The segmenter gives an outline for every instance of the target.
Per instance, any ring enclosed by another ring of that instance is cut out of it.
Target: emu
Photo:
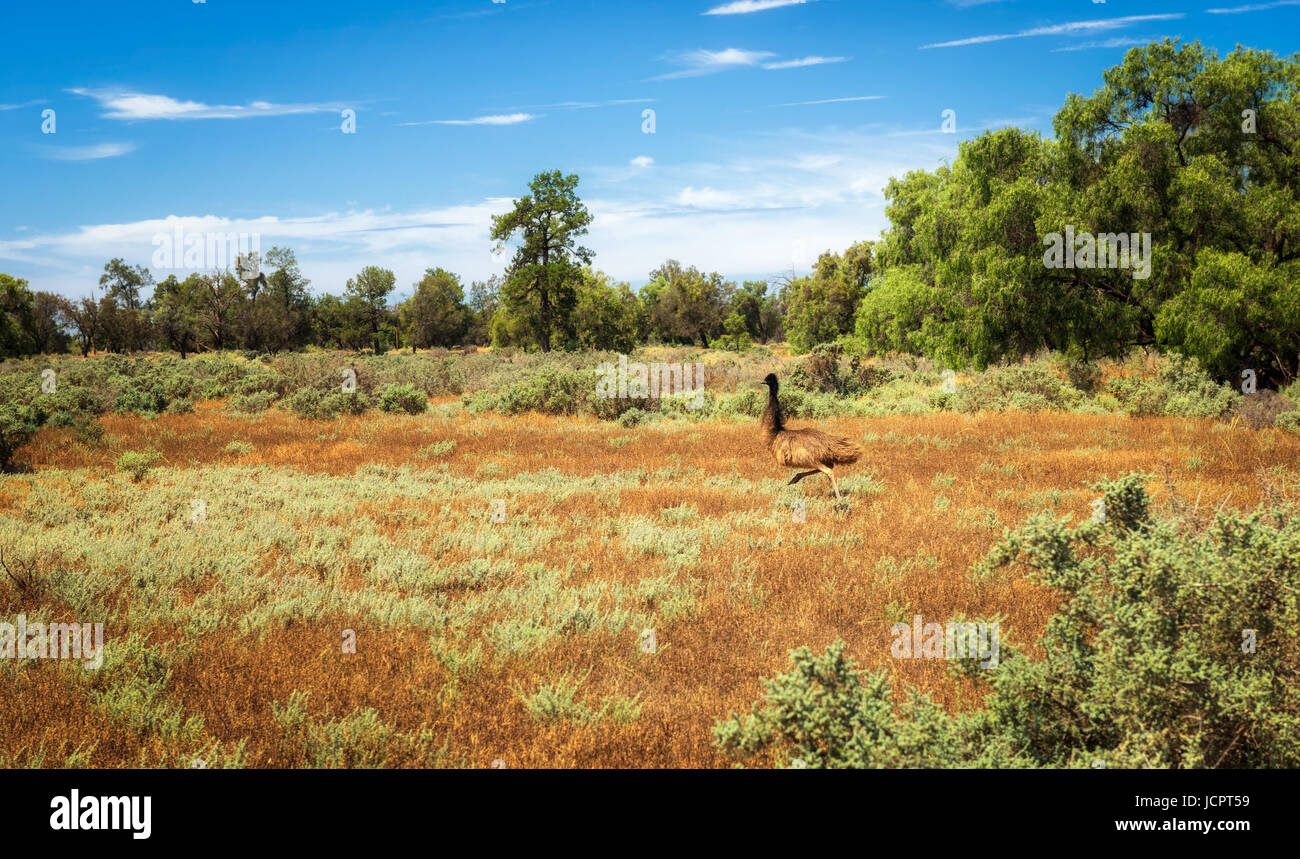
[[[800,469],[807,469],[796,474],[787,485],[792,485],[804,478],[821,472],[829,476],[837,500],[841,498],[833,468],[837,465],[854,464],[864,452],[860,445],[842,436],[832,435],[813,428],[795,429],[786,428],[778,397],[778,381],[775,374],[768,374],[762,382],[769,389],[768,402],[759,422],[769,451],[778,465]]]

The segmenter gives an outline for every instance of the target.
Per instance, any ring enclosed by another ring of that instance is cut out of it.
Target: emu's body
[[[860,458],[863,452],[861,446],[841,436],[832,435],[813,428],[795,429],[786,428],[778,397],[778,383],[775,374],[769,374],[763,382],[769,389],[768,403],[759,422],[768,448],[778,465],[801,469],[788,483],[793,484],[804,478],[822,472],[830,478],[837,500],[840,496],[833,466],[852,464]]]

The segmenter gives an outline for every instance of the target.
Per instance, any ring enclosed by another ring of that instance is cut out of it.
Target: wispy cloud
[[[847,61],[847,57],[838,57],[809,56],[804,58],[763,64],[763,68],[769,70],[805,67]]]
[[[74,88],[68,92],[95,99],[105,111],[102,116],[106,118],[128,120],[236,119],[258,117],[316,113],[341,110],[345,105],[330,103],[278,104],[263,101],[255,101],[241,105],[211,105],[196,101],[182,101],[169,96],[111,89]]]
[[[750,51],[734,48],[729,48],[719,51],[699,50],[666,55],[665,59],[673,63],[686,66],[686,68],[659,76],[653,79],[663,80],[704,75],[737,68],[757,66],[775,54],[767,51]]]
[[[630,160],[631,166],[644,169],[653,166],[654,162],[654,158],[647,156],[638,156]]]
[[[661,59],[686,67],[651,79],[664,80],[705,75],[740,68],[757,68],[772,70],[799,68],[847,61],[848,57],[814,55],[786,60],[771,59],[777,55],[768,51],[754,51],[735,48],[728,48],[720,51],[700,50],[669,53]]]
[[[1165,37],[1150,37],[1146,38],[1132,37],[1116,37],[1101,41],[1089,41],[1054,49],[1052,52],[1068,52],[1093,49],[1100,49],[1126,47],[1149,44],[1154,41],[1159,41]]]
[[[0,104],[0,111],[6,111],[23,108],[43,103],[47,100],[41,99],[15,104]]]
[[[115,157],[135,151],[136,147],[133,143],[102,143],[93,145],[77,147],[47,147],[42,150],[42,157],[55,160],[75,161],[94,160]]]
[[[611,99],[599,101],[569,101],[527,106],[531,108],[544,109],[582,110],[642,103],[650,103],[657,100],[653,98],[631,98],[627,99]]]
[[[1122,28],[1132,24],[1142,22],[1180,19],[1184,17],[1184,13],[1164,13],[1157,14],[1126,16],[1108,19],[1072,22],[1035,28],[1008,34],[984,35],[949,41],[922,45],[921,49],[953,47],[980,44],[1011,39],[1102,31]]]
[[[484,116],[468,119],[435,120],[399,123],[403,126],[441,125],[466,126],[482,125],[497,126],[504,126],[517,124],[539,118],[538,114],[522,113],[516,113]]]
[[[1235,14],[1266,10],[1286,6],[1296,6],[1300,5],[1300,0],[1275,0],[1275,2],[1243,5],[1237,7],[1219,8],[1215,8],[1204,10],[1209,14]]]
[[[711,8],[701,14],[706,15],[724,15],[747,14],[777,8],[795,5],[803,5],[810,0],[738,0],[723,5]]]
[[[853,97],[845,97],[821,99],[777,104],[773,107],[816,105],[838,103],[867,101],[884,99],[884,96],[855,96]]]

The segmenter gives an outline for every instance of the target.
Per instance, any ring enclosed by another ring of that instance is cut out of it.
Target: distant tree
[[[765,343],[778,337],[780,333],[783,313],[783,306],[778,296],[768,294],[768,283],[764,281],[745,281],[742,285],[732,296],[729,316],[736,313],[743,321],[744,329],[752,339]]]
[[[456,275],[441,268],[427,269],[411,298],[403,303],[399,312],[400,326],[412,350],[434,346],[449,347],[461,343],[470,327],[470,311],[464,302],[464,291]]]
[[[608,276],[601,272],[584,267],[578,287],[573,322],[577,348],[630,352],[645,338],[645,315],[639,299],[627,283],[613,284]]]
[[[392,271],[375,266],[367,266],[356,277],[348,280],[345,293],[348,298],[356,300],[348,302],[347,309],[353,317],[352,322],[369,331],[375,355],[383,351],[379,328],[386,322],[388,297],[395,287],[395,276]]]
[[[36,351],[42,354],[53,354],[67,352],[71,339],[68,333],[66,321],[62,312],[63,298],[50,292],[38,291],[33,294],[30,334]]]
[[[724,281],[717,271],[706,275],[693,266],[684,269],[678,261],[670,259],[650,273],[651,283],[642,289],[642,299],[649,319],[650,333],[663,342],[687,342],[707,347],[712,339],[722,334],[724,314],[736,285]]]
[[[129,266],[120,258],[114,258],[107,263],[99,280],[99,285],[107,290],[107,294],[122,308],[133,310],[141,309],[141,288],[153,285],[152,273],[142,266]]]
[[[99,314],[99,304],[92,295],[77,302],[61,298],[59,312],[64,325],[72,329],[75,333],[79,350],[83,358],[96,348],[96,339],[101,333],[101,324]]]
[[[234,348],[237,344],[238,322],[241,306],[245,299],[245,287],[230,270],[220,270],[208,275],[195,275],[193,282],[194,298],[198,324],[203,337],[212,349]]]
[[[501,281],[499,276],[494,275],[485,281],[473,281],[470,286],[468,303],[472,316],[467,341],[478,345],[484,345],[491,342],[490,323],[500,304],[499,295]]]
[[[537,344],[544,351],[550,351],[553,342],[567,339],[571,314],[576,302],[576,287],[581,278],[581,265],[590,265],[593,253],[575,242],[585,233],[593,218],[575,193],[579,179],[576,174],[565,175],[556,170],[537,174],[529,185],[531,193],[517,200],[513,211],[493,217],[491,235],[499,252],[508,240],[519,241],[501,289],[503,310],[534,329]]]
[[[827,252],[821,255],[812,275],[796,278],[786,288],[784,298],[787,311],[784,323],[787,336],[793,351],[807,352],[820,343],[829,342],[853,330],[856,312],[873,270],[871,242],[861,242],[852,246],[842,254]]]
[[[198,349],[201,326],[199,309],[203,297],[200,290],[205,287],[198,275],[192,275],[182,282],[173,274],[155,286],[153,298],[153,321],[155,328],[155,335],[160,346],[177,350],[182,360]]]
[[[33,294],[28,288],[28,281],[0,273],[0,357],[7,357],[32,354],[37,349],[31,334],[32,325]]]

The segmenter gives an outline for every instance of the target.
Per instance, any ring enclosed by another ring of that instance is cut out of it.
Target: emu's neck
[[[777,395],[777,390],[775,386],[769,386],[769,395],[767,404],[760,420],[760,425],[769,439],[773,438],[777,433],[784,429],[784,420]]]

